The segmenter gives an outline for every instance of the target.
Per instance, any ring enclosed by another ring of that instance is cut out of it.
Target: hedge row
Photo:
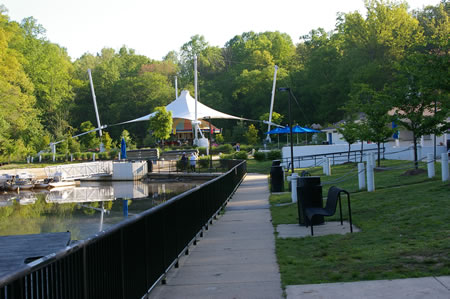
[[[255,160],[261,161],[268,160],[277,160],[282,158],[282,155],[280,150],[271,150],[273,151],[265,152],[255,152],[254,156]]]

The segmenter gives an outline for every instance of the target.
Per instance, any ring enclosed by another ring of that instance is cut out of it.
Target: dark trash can
[[[281,165],[281,161],[277,160],[274,160],[272,164],[270,173],[271,185],[271,192],[283,192],[284,190],[284,176],[283,169]]]
[[[297,189],[297,199],[298,207],[299,225],[310,225],[310,221],[305,216],[305,209],[314,207],[315,208],[323,208],[322,189],[319,176],[303,176],[298,178]],[[313,225],[324,224],[324,216],[315,216],[313,220]]]
[[[148,173],[152,173],[153,169],[153,164],[151,160],[147,160],[147,169],[148,167],[147,171]]]

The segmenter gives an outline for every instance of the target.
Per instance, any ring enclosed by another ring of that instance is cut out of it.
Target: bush
[[[236,152],[234,155],[234,157],[235,159],[246,160],[248,159],[248,155],[246,151],[238,151],[240,152]]]
[[[210,157],[211,156],[201,156],[198,158],[199,166],[202,168],[207,168],[209,167]]]
[[[257,151],[259,152],[255,152],[254,157],[254,159],[258,161],[262,161],[266,160],[266,152],[261,152]]]
[[[80,155],[81,159],[82,160],[87,160],[88,158],[88,153],[81,153],[81,157]]]
[[[118,149],[114,149],[108,152],[109,155],[109,159],[114,159],[118,158],[118,154],[119,150]]]
[[[280,150],[271,150],[267,155],[267,159],[270,160],[277,160],[282,158],[282,155]]]
[[[45,153],[41,154],[41,156],[43,158],[41,158],[43,162],[46,161],[52,161],[52,155],[53,157],[52,153]]]
[[[206,147],[198,147],[199,155],[205,155],[207,154],[207,150]]]
[[[98,153],[98,159],[101,160],[106,160],[108,159],[107,154],[106,152],[100,152],[102,153]]]
[[[232,152],[233,151],[233,147],[229,144],[223,144],[225,145],[220,145],[212,149],[212,152],[216,154],[221,153],[228,154]]]
[[[253,146],[251,145],[240,145],[240,151],[244,151],[249,152],[253,149]]]
[[[229,160],[234,159],[234,154],[221,154],[220,157],[221,160]]]
[[[77,152],[73,153],[73,159],[76,160],[80,160],[81,158],[81,153],[80,152]]]

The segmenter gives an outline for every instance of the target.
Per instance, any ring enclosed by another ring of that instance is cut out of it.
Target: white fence
[[[98,162],[91,162],[75,164],[52,166],[45,167],[45,172],[48,177],[51,177],[58,173],[65,179],[75,179],[86,178],[94,176],[105,175],[111,175],[113,171],[113,161],[100,161]]]

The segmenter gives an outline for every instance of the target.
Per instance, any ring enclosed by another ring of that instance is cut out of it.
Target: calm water
[[[168,182],[148,183],[123,181],[125,182],[82,182],[80,186],[68,188],[55,188],[48,191],[36,192],[4,193],[0,194],[0,235],[12,235],[70,231],[72,240],[82,240],[123,220],[127,217],[132,217],[165,201],[174,196],[203,183],[204,181]]]

